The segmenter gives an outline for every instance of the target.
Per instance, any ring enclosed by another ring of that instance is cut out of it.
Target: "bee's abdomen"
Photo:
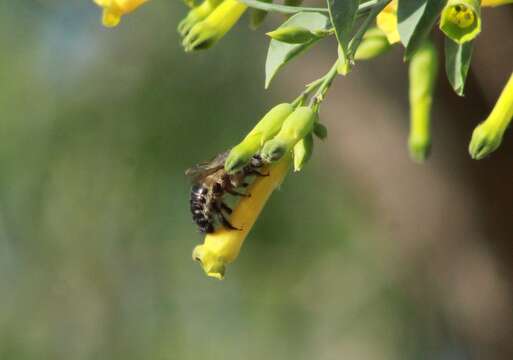
[[[190,207],[192,215],[193,220],[198,226],[200,231],[204,233],[212,233],[214,230],[214,220],[211,214],[213,213],[211,207],[212,206],[207,199],[208,189],[202,186],[196,185],[191,189]]]

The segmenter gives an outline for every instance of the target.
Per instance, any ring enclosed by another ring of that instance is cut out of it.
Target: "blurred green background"
[[[112,30],[100,26],[100,10],[89,1],[40,1],[18,0],[0,3],[0,359],[512,359],[511,225],[512,190],[500,190],[513,176],[507,153],[512,151],[511,139],[491,161],[470,162],[465,150],[472,127],[485,116],[511,68],[513,44],[508,38],[500,49],[492,46],[503,33],[513,28],[512,10],[492,11],[484,23],[496,24],[478,42],[485,50],[476,50],[475,65],[494,69],[493,74],[472,73],[466,100],[455,97],[441,77],[436,116],[433,160],[421,167],[408,161],[406,146],[407,123],[406,72],[399,50],[361,68],[333,87],[322,115],[330,130],[329,140],[317,144],[315,155],[303,173],[291,175],[272,198],[223,282],[207,278],[191,257],[192,248],[202,240],[188,212],[189,183],[183,170],[232,146],[272,104],[294,98],[303,84],[325,72],[333,57],[333,44],[323,44],[278,76],[270,91],[263,91],[263,71],[267,42],[262,31],[248,31],[245,18],[217,47],[200,54],[183,54],[175,28],[187,9],[179,2],[151,1]],[[283,19],[274,15],[266,26],[269,30]]]

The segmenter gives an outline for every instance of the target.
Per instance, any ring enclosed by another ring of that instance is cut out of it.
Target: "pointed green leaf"
[[[405,55],[405,59],[409,59],[412,55],[424,41],[431,31],[437,20],[447,0],[399,0],[398,7],[398,29],[401,41],[406,48]]]
[[[359,0],[327,0],[328,7],[331,21],[335,30],[336,36],[342,50],[343,54],[348,54],[347,50],[349,42],[351,39],[352,29],[359,5]]]
[[[445,66],[447,77],[456,93],[460,96],[464,96],[464,88],[466,79],[470,65],[473,47],[473,42],[469,42],[462,44],[458,44],[450,39],[445,37]]]
[[[305,50],[318,40],[317,38],[306,43],[300,44],[289,44],[272,39],[270,42],[265,67],[265,88],[268,88],[271,81],[277,73],[285,64]],[[280,27],[300,26],[313,32],[326,29],[329,22],[329,20],[327,16],[317,13],[299,13],[286,20]]]

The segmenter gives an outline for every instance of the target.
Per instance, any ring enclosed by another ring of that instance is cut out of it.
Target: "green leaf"
[[[351,38],[352,29],[359,5],[359,0],[327,0],[328,7],[331,21],[335,30],[336,36],[339,44],[342,50],[343,54],[347,54],[348,45]]]
[[[272,39],[270,43],[265,66],[265,88],[268,88],[271,81],[280,69],[287,63],[305,50],[319,39],[314,39],[306,43],[300,44],[289,44]],[[287,20],[277,29],[293,26],[299,26],[307,29],[313,32],[326,29],[329,22],[329,20],[327,16],[317,13],[298,13]]]
[[[467,42],[463,44],[458,44],[449,38],[445,38],[445,66],[447,77],[456,93],[460,96],[464,96],[464,88],[466,79],[470,65],[473,47],[473,42]]]
[[[436,22],[447,0],[399,0],[398,7],[398,29],[401,41],[406,48],[405,55],[405,59],[408,60],[424,41],[429,34]]]

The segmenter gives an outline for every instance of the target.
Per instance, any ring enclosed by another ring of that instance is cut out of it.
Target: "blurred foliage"
[[[112,31],[100,28],[98,9],[89,1],[3,1],[0,13],[0,107],[2,111],[0,157],[0,359],[30,359],[338,359],[342,355],[356,359],[430,358],[451,349],[451,343],[434,327],[430,313],[404,290],[399,280],[383,275],[384,258],[393,257],[362,201],[355,201],[345,174],[322,161],[312,162],[301,176],[290,176],[271,200],[224,282],[208,279],[190,257],[191,248],[201,240],[191,220],[188,207],[189,184],[183,174],[184,169],[233,145],[280,95],[264,93],[262,68],[266,44],[254,41],[241,52],[242,45],[256,37],[242,26],[208,54],[188,57],[182,53],[174,26],[185,10],[177,3],[153,2]]]

